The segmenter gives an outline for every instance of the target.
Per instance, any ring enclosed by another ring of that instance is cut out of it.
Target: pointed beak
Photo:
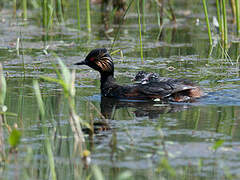
[[[84,60],[83,61],[73,64],[75,65],[86,65],[86,61]]]

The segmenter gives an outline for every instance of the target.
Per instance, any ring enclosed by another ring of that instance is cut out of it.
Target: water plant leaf
[[[61,74],[56,64],[52,62],[52,65],[55,71],[58,78],[61,79]],[[52,54],[56,57],[58,56],[56,54]]]
[[[0,62],[0,105],[3,106],[4,104],[5,99],[6,95],[6,81],[4,76],[2,66]]]
[[[212,149],[215,151],[222,146],[225,141],[220,139],[221,140],[216,141],[211,148]]]
[[[61,68],[62,76],[61,76],[65,83],[68,84],[70,81],[71,83],[71,74],[69,70],[63,62],[59,59],[58,60],[59,64]]]
[[[132,172],[130,171],[125,171],[121,173],[120,173],[118,177],[117,176],[117,180],[125,180],[134,179],[133,176]]]
[[[44,105],[41,95],[39,87],[38,81],[34,80],[33,83],[33,85],[35,93],[37,100],[38,106],[42,117],[44,117],[45,114]]]
[[[65,86],[65,83],[63,81],[58,79],[45,76],[41,76],[39,77],[47,81],[56,83],[62,85],[60,86]]]
[[[170,175],[175,177],[176,176],[176,172],[174,168],[170,165],[168,158],[164,157],[163,157],[159,164],[158,169],[157,167],[157,172],[159,172],[159,173],[163,171],[165,171],[169,173]]]
[[[15,129],[14,128],[11,132],[9,137],[8,140],[9,143],[12,148],[16,148],[20,143],[21,137],[21,132],[19,130]]]
[[[115,50],[111,52],[110,51],[110,55],[113,55],[121,51],[122,50],[119,49]]]
[[[98,166],[94,165],[92,168],[93,174],[96,180],[103,180],[106,178],[103,177],[103,173],[102,172]]]
[[[0,114],[4,114],[8,116],[13,116],[17,117],[18,115],[18,114],[11,112],[0,112]]]

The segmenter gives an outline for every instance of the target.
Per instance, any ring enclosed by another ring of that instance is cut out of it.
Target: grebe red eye
[[[90,61],[94,61],[95,59],[96,58],[92,57],[91,56]]]

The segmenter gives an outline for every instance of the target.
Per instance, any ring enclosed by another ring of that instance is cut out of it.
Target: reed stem
[[[235,0],[236,8],[236,16],[237,30],[237,34],[240,35],[240,12],[238,11],[240,11],[239,7],[240,9],[239,5],[240,1],[239,0]]]
[[[229,2],[231,6],[232,13],[233,19],[233,24],[237,23],[236,22],[236,7],[235,0],[230,0],[230,2]]]
[[[43,0],[42,5],[42,15],[43,13],[42,20],[43,28],[46,29],[47,25],[47,1],[49,0]]]
[[[224,49],[227,45],[228,39],[228,33],[227,35],[228,31],[227,26],[227,22],[226,7],[226,1],[224,0],[222,0],[223,4],[223,10],[222,8],[223,12],[223,18],[224,32]]]
[[[221,14],[220,15],[221,19],[220,17],[221,25],[221,39],[223,43],[224,41],[224,28],[223,17],[222,13],[223,15],[223,4],[222,0],[218,0],[220,1],[220,10]]]
[[[13,0],[13,16],[16,17],[16,13],[17,5],[17,1],[15,0]]]
[[[145,18],[145,0],[142,0],[142,20],[143,30],[145,33],[146,29]]]
[[[57,3],[56,7],[57,5],[57,10],[56,8],[58,17],[59,18],[61,23],[64,22],[63,13],[62,4],[62,0],[58,0],[56,1]]]
[[[77,12],[78,26],[79,31],[80,29],[80,0],[76,0],[77,2]]]
[[[124,13],[122,17],[121,16],[121,20],[118,26],[117,31],[115,34],[114,39],[111,46],[110,53],[114,47],[115,43],[118,38],[120,30],[120,28],[123,23],[124,19],[132,4],[134,0],[131,0],[128,5],[127,8]]]
[[[210,26],[209,21],[207,9],[206,2],[205,0],[201,0],[203,1],[203,5],[204,9],[205,17],[206,22],[208,31],[209,41],[209,42],[212,47],[212,39]]]
[[[27,0],[22,0],[23,12],[23,18],[26,19],[27,19]]]
[[[4,102],[6,97],[6,93],[7,87],[6,89],[7,84],[6,86],[6,81],[4,76],[2,64],[0,62],[0,108],[2,108],[4,106]],[[1,113],[1,109],[0,110]]]
[[[172,0],[168,0],[169,12],[170,10],[171,16],[171,22],[172,20],[175,24],[176,22],[176,16],[174,12],[173,5],[173,4]]]
[[[91,21],[90,8],[90,0],[86,0],[86,4],[87,16],[87,25],[88,31],[90,34],[91,30]]]
[[[219,26],[219,31],[221,35],[223,29],[222,24],[223,26],[222,21],[221,11],[220,7],[219,0],[216,0],[217,13],[217,17]]]
[[[142,29],[141,21],[140,10],[140,1],[138,0],[137,3],[137,8],[138,18],[139,32],[140,45],[141,59],[142,65],[144,61],[143,56],[142,40],[142,31],[141,33]]]
[[[48,130],[46,126],[43,126],[43,131],[46,137],[45,140],[45,145],[47,152],[51,175],[51,179],[56,180],[56,173],[55,169],[54,156],[52,150],[51,142],[49,136]],[[43,102],[39,86],[38,81],[34,80],[33,83],[33,85],[36,97],[39,110],[41,119],[44,122],[42,123],[46,123],[45,114],[45,106]]]

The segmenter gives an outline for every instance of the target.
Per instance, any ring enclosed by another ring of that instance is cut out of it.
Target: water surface
[[[46,154],[44,127],[47,127],[51,137],[56,171],[58,179],[74,179],[79,176],[87,179],[93,165],[97,165],[106,179],[113,179],[125,172],[129,171],[134,179],[158,179],[162,177],[173,179],[177,177],[184,179],[208,179],[239,178],[240,167],[239,160],[240,141],[239,130],[240,104],[239,65],[236,60],[239,55],[239,41],[231,44],[228,53],[231,58],[227,59],[222,58],[219,52],[221,48],[218,43],[210,52],[201,4],[188,3],[176,5],[177,24],[173,25],[167,18],[160,37],[157,21],[157,13],[151,8],[147,8],[145,15],[146,28],[142,35],[143,41],[144,63],[141,62],[140,54],[138,24],[136,11],[132,10],[128,13],[125,23],[121,27],[119,37],[115,43],[114,50],[120,49],[123,53],[123,57],[118,53],[113,55],[115,66],[115,76],[119,83],[130,83],[135,74],[140,70],[157,73],[173,78],[186,78],[198,83],[206,95],[192,103],[175,103],[165,104],[141,102],[121,102],[103,98],[100,94],[99,74],[85,66],[76,67],[72,64],[83,59],[91,49],[101,47],[112,48],[112,40],[119,26],[111,23],[114,32],[105,37],[100,15],[100,8],[97,4],[92,6],[92,32],[88,34],[86,26],[85,16],[81,16],[81,30],[78,29],[74,5],[72,1],[65,13],[65,19],[64,24],[54,26],[48,33],[44,32],[39,19],[39,12],[35,10],[29,10],[29,19],[25,21],[18,17],[14,19],[10,8],[2,9],[0,23],[0,60],[4,67],[4,72],[7,82],[7,97],[5,102],[9,112],[16,113],[16,116],[6,116],[8,124],[12,126],[16,123],[22,132],[22,141],[15,156],[11,156],[9,163],[3,163],[1,174],[3,178],[12,179],[16,177],[36,179],[48,179],[50,175],[47,152]],[[74,151],[74,138],[69,122],[68,105],[60,86],[40,79],[40,75],[56,77],[52,62],[56,62],[53,52],[57,54],[70,69],[76,69],[76,110],[82,119],[88,122],[107,122],[108,128],[102,131],[98,131],[93,137],[86,134],[86,147],[91,153],[91,163],[89,168],[83,168],[81,156]],[[44,102],[46,106],[47,120],[44,124],[41,120],[32,85],[33,79],[38,79]],[[224,140],[223,145],[215,151],[212,147],[219,140]],[[7,129],[4,131],[5,148],[9,150]],[[20,49],[17,53],[16,44],[20,37]],[[210,5],[209,10],[214,15],[214,8]],[[196,19],[200,19],[200,25],[196,25]]]

